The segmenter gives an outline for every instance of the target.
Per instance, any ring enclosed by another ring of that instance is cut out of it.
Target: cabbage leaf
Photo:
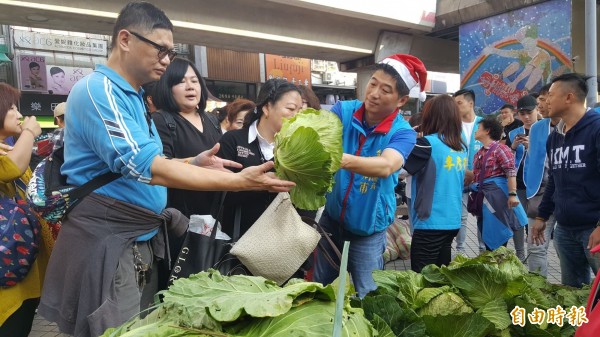
[[[315,300],[297,307],[293,308],[286,314],[275,317],[263,318],[255,321],[250,324],[243,322],[238,323],[241,328],[237,329],[235,326],[227,328],[227,332],[237,337],[253,337],[258,336],[281,337],[302,337],[306,336],[315,337],[331,337],[333,330],[333,319],[335,312],[335,302],[323,301]],[[364,336],[373,336],[375,333],[371,324],[364,316],[361,309],[351,308],[344,312],[342,334],[343,337]]]
[[[473,309],[467,305],[463,299],[458,295],[450,291],[449,286],[443,292],[438,295],[433,297],[428,301],[424,303],[422,307],[418,309],[418,314],[421,316],[427,315],[434,316],[443,316],[453,314],[473,313]],[[427,290],[434,289],[435,288],[427,288],[422,290],[419,294],[425,292],[431,294],[433,293]],[[426,295],[422,297],[427,297],[427,293]],[[437,289],[443,289],[442,287]]]
[[[296,283],[281,288],[274,282],[261,277],[253,277],[242,275],[238,275],[226,277],[217,272],[217,271],[200,273],[177,281],[167,290],[163,292],[164,298],[163,310],[174,320],[179,318],[179,324],[195,328],[207,328],[220,330],[222,323],[235,321],[244,316],[261,317],[273,317],[287,313],[291,308],[315,297],[319,297],[328,300],[334,300],[334,291],[332,287],[310,282]]]
[[[493,326],[489,321],[477,313],[471,314],[454,315],[440,316],[423,316],[423,319],[427,328],[428,335],[432,337],[485,337],[488,333],[493,331]]]
[[[343,152],[342,145],[342,123],[335,114],[325,110],[306,109],[289,119],[284,120],[281,130],[275,135],[275,170],[278,177],[295,182],[296,186],[290,190],[291,201],[297,208],[314,211],[325,204],[325,194],[331,190],[334,181],[333,176],[340,167]]]

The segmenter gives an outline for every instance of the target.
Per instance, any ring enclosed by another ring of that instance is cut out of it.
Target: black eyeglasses
[[[137,33],[130,31],[129,32],[140,40],[151,45],[158,50],[158,59],[161,60],[166,56],[168,56],[169,60],[172,61],[177,56],[177,52],[173,49],[167,49],[167,48],[156,43],[148,39]]]

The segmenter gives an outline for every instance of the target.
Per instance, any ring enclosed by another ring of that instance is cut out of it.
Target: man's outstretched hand
[[[227,160],[221,158],[216,155],[220,149],[220,145],[218,142],[212,149],[208,150],[202,152],[192,159],[189,163],[193,165],[209,169],[212,169],[226,172],[230,172],[226,167],[235,168],[242,168],[243,166],[235,161]]]
[[[295,183],[277,178],[273,172],[269,172],[274,166],[273,162],[269,161],[261,165],[248,167],[240,172],[242,176],[248,183],[248,189],[259,190],[266,190],[272,192],[288,192],[291,188],[295,186]]]

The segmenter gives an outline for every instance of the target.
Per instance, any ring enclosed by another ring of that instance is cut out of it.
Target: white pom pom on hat
[[[396,70],[407,86],[409,90],[419,85],[420,92],[419,97],[420,101],[425,101],[426,97],[425,91],[425,87],[427,80],[427,71],[422,61],[414,56],[406,54],[396,54],[387,57],[379,63],[382,64],[388,64]]]

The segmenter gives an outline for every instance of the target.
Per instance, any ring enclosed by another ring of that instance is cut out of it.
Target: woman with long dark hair
[[[462,127],[460,114],[454,101],[449,95],[441,95],[426,101],[422,114],[422,122],[420,127],[423,137],[419,138],[405,165],[405,169],[413,176],[411,191],[406,191],[411,195],[412,201],[410,210],[412,223],[414,229],[411,248],[411,269],[419,273],[427,264],[448,265],[451,259],[451,243],[461,226],[462,194],[464,183],[464,176],[467,163],[467,153],[465,144],[461,141],[461,133]]]
[[[272,79],[265,82],[260,89],[256,103],[256,109],[246,114],[244,127],[239,130],[233,130],[226,133],[220,141],[221,147],[217,155],[222,158],[234,161],[241,164],[245,168],[273,160],[274,142],[275,135],[281,128],[284,118],[292,118],[302,107],[301,95],[297,87],[293,84],[281,79]],[[246,232],[250,227],[266,209],[277,194],[261,191],[245,192],[228,193],[225,201],[222,224],[223,231],[231,236],[233,232],[236,209],[239,209],[240,227],[240,235]]]
[[[208,94],[208,90],[203,79],[194,64],[187,60],[179,58],[175,58],[157,83],[154,91],[153,102],[159,110],[153,113],[152,117],[157,129],[163,145],[163,154],[168,158],[181,159],[194,165],[194,157],[206,150],[213,148],[221,138],[221,128],[216,117],[205,111]],[[167,206],[175,208],[188,217],[194,214],[202,215],[210,214],[215,193],[192,191],[169,188]]]

